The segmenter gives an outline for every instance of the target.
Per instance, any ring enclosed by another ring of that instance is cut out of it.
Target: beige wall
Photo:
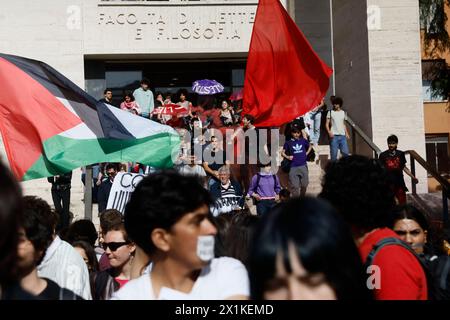
[[[450,134],[450,112],[445,112],[449,105],[445,102],[441,103],[424,103],[425,128],[426,134],[443,134],[447,133]]]
[[[80,86],[84,87],[83,29],[77,27],[76,21],[71,19],[74,15],[73,6],[82,6],[82,0],[34,1],[19,0],[12,2],[3,1],[0,5],[0,52],[22,56],[43,61],[49,64]],[[51,203],[50,185],[45,178],[21,183],[25,194],[38,195]],[[81,199],[83,190],[80,180],[80,170],[74,172],[71,210],[80,212],[82,205]],[[3,162],[7,163],[3,145],[0,139],[0,155]]]

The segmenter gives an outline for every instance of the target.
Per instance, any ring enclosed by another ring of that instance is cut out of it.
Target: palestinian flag
[[[132,114],[96,100],[50,66],[42,62],[11,55],[0,54],[0,130],[12,171],[19,180],[28,180],[61,174],[86,165],[101,162],[121,162],[132,161],[159,168],[172,167],[178,153],[180,141],[178,134],[172,128]]]

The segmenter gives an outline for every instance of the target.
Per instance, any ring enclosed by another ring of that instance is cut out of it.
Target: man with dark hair
[[[107,87],[104,91],[104,98],[100,99],[99,102],[102,102],[107,104],[112,105],[114,106],[112,101],[113,97],[112,90],[108,88]]]
[[[214,259],[214,236],[217,231],[212,222],[212,217],[209,209],[212,202],[209,194],[195,178],[182,176],[174,172],[168,171],[147,176],[139,183],[125,209],[125,226],[130,238],[151,257],[152,265],[150,273],[130,281],[126,285],[113,295],[113,299],[125,300],[184,299],[232,299],[247,298],[249,294],[249,288],[247,272],[242,263],[232,258],[225,257]]]
[[[24,215],[39,218],[39,223],[35,222],[33,227],[41,229],[39,235],[46,244],[45,254],[37,267],[38,276],[42,278],[47,278],[55,282],[62,288],[68,289],[85,299],[91,299],[89,276],[86,264],[78,252],[68,243],[60,239],[55,233],[57,217],[48,204],[42,199],[32,196],[27,196],[23,198],[24,204]],[[30,230],[27,234],[27,239],[34,241]],[[25,233],[28,226],[25,225]],[[38,251],[42,248],[38,246]]]
[[[391,245],[400,238],[393,230],[386,228],[389,216],[395,205],[394,195],[389,187],[389,182],[387,172],[379,161],[361,156],[350,156],[330,163],[326,170],[323,181],[323,189],[319,197],[327,199],[340,213],[350,226],[359,249],[363,262],[372,262],[367,265],[368,280],[367,282],[371,289],[375,289],[376,298],[382,300],[427,300],[427,285],[426,276],[417,257],[406,248],[399,245]],[[387,241],[391,243],[382,247],[378,252],[371,250]]]
[[[117,163],[109,163],[106,165],[106,169],[107,179],[103,181],[99,187],[98,192],[98,212],[99,214],[105,210],[107,206],[108,200],[113,182],[115,177],[119,171],[119,167]]]
[[[67,173],[47,178],[48,182],[52,184],[51,192],[54,205],[55,209],[59,216],[58,224],[56,230],[59,231],[68,227],[70,223],[70,201],[71,189],[72,171]]]
[[[140,83],[140,87],[135,90],[134,89],[133,95],[136,101],[140,108],[141,114],[141,116],[148,119],[151,113],[154,109],[154,98],[153,93],[149,88],[150,84],[149,80],[144,78],[145,79],[142,79]]]
[[[350,138],[347,127],[345,123],[347,116],[346,112],[342,110],[343,100],[339,97],[335,97],[332,101],[333,105],[333,109],[327,112],[326,129],[330,139],[330,147],[331,161],[335,161],[337,158],[338,150],[340,150],[342,156],[344,157],[349,155],[349,152],[347,140]]]
[[[404,179],[403,175],[403,171],[412,178],[414,183],[418,183],[418,180],[411,172],[406,166],[407,161],[406,160],[404,152],[397,149],[398,143],[398,139],[396,135],[390,135],[387,139],[388,149],[380,154],[379,158],[381,162],[384,166],[387,169],[390,181],[390,185],[399,204],[406,204],[406,191],[408,191]]]
[[[268,153],[267,141],[264,141],[264,147],[260,149],[260,129],[255,127],[255,117],[249,114],[243,116],[242,122],[243,124],[242,130],[245,132],[244,145],[244,164],[240,164],[240,181],[244,191],[246,194],[249,190],[251,180],[254,175],[258,173],[259,170],[258,165],[262,160],[260,152],[263,152],[267,157]],[[238,129],[235,133],[235,136],[239,131]],[[251,138],[253,137],[257,140]]]
[[[38,271],[37,266],[41,263],[48,248],[53,241],[53,228],[49,227],[55,225],[57,219],[46,202],[35,197],[28,196],[23,199],[25,211],[23,227],[19,229],[19,238],[18,253],[19,259],[18,264],[18,268],[21,275],[21,286],[27,291],[41,299],[52,300],[81,300],[81,297],[77,296],[74,292],[60,286],[55,282],[48,278],[38,276]]]
[[[204,149],[203,167],[209,178],[208,183],[208,189],[212,188],[212,185],[219,182],[219,171],[218,173],[219,168],[226,164],[229,164],[229,161],[226,160],[226,152],[223,148],[223,142],[218,140],[217,136],[211,136],[210,140],[210,144]]]

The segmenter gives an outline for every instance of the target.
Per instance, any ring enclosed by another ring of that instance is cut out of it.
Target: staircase
[[[436,226],[438,229],[443,227],[443,212],[442,193],[435,193],[415,194],[409,193],[411,194],[407,194],[407,202],[413,205],[425,214],[428,218],[432,225]],[[450,215],[450,209],[449,212]]]

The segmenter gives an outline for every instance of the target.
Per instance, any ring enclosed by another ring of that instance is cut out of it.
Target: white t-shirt
[[[338,111],[332,110],[327,113],[327,119],[331,119],[331,130],[334,136],[335,135],[344,135],[346,134],[345,125],[345,120],[347,119],[347,115],[345,111],[341,109],[342,110]]]
[[[162,288],[158,298],[154,296],[151,280],[151,275],[145,274],[138,278],[130,281],[124,286],[113,294],[111,300],[223,300],[236,295],[249,296],[249,282],[247,270],[243,264],[238,260],[228,257],[220,257],[212,260],[207,266],[203,268],[190,293],[185,293],[168,288]]]
[[[191,176],[206,177],[206,173],[203,167],[199,165],[190,166],[186,164],[187,165],[181,165],[178,167],[178,171],[181,175],[186,176]]]

